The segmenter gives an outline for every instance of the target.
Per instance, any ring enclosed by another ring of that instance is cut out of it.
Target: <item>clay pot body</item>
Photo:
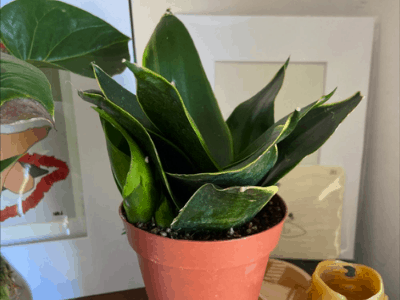
[[[127,237],[132,248],[136,251],[147,293],[149,300],[195,300],[214,299],[257,300],[259,295],[270,253],[277,246],[282,230],[284,221],[287,216],[287,206],[284,219],[277,225],[265,231],[244,238],[224,241],[193,241],[170,239],[144,231],[127,222],[120,206],[120,214],[125,226]]]

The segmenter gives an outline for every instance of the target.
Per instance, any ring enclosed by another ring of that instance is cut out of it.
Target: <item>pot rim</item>
[[[285,222],[288,216],[288,207],[285,201],[277,194],[275,194],[283,204],[285,208],[285,214],[281,221],[272,227],[254,234],[247,236],[226,240],[214,240],[206,241],[190,240],[176,239],[172,239],[168,237],[164,237],[160,235],[154,234],[145,230],[139,228],[134,225],[127,220],[123,213],[123,200],[119,207],[119,214],[124,223],[128,226],[132,226],[134,229],[144,233],[144,234],[148,234],[154,237],[163,239],[170,240],[177,242],[194,244],[197,243],[202,244],[209,243],[207,244],[216,243],[232,243],[245,240],[258,238],[260,235],[277,228],[283,223]]]

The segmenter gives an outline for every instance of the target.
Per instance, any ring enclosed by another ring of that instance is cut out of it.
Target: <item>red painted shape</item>
[[[43,198],[45,193],[48,192],[55,182],[57,182],[66,179],[69,173],[68,165],[64,162],[55,158],[54,156],[50,156],[40,155],[35,153],[31,155],[27,154],[19,159],[19,162],[21,162],[33,165],[37,167],[43,166],[48,167],[55,167],[58,169],[51,173],[41,178],[35,189],[30,196],[27,197],[22,203],[23,212],[25,213],[29,210],[36,207],[40,202]],[[17,205],[13,205],[4,209],[0,211],[0,222],[3,222],[9,218],[18,216]]]

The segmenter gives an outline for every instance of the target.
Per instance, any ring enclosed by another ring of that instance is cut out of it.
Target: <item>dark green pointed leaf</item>
[[[154,143],[159,154],[160,159],[163,165],[163,168],[165,172],[181,173],[188,174],[194,173],[197,169],[190,160],[185,153],[184,153],[177,147],[172,143],[160,135],[154,132],[148,131]]]
[[[247,164],[248,165],[242,164],[234,165],[224,171],[212,173],[184,174],[176,174],[166,173],[171,179],[171,185],[176,188],[177,192],[175,194],[181,199],[189,199],[197,189],[207,183],[212,183],[223,188],[234,186],[255,186],[264,177],[277,161],[278,154],[277,151],[277,146],[272,143],[269,148],[261,155],[253,161]]]
[[[277,142],[278,143],[286,138],[294,130],[298,123],[303,117],[307,115],[308,112],[317,107],[323,104],[330,99],[336,90],[335,88],[329,95],[323,96],[318,100],[301,109],[296,109],[297,113],[297,117],[292,119],[289,125],[280,136]],[[271,133],[273,129],[270,129],[265,132],[258,138],[254,141],[244,150],[237,156],[237,161],[243,161],[244,158],[248,158],[250,156],[257,156],[259,152],[259,149],[263,147],[268,140]],[[271,127],[272,128],[285,125],[288,119],[292,117],[294,113],[292,113],[282,118]]]
[[[300,109],[296,109],[299,111],[298,122],[305,116],[306,116],[308,112],[317,107],[320,106],[326,102],[332,97],[336,90],[336,87],[332,92],[327,95],[322,96],[320,99]],[[297,123],[292,122],[290,128],[288,128],[283,135],[279,138],[278,143],[283,140],[289,135],[290,135],[297,125]],[[288,115],[282,118],[275,124],[279,125],[284,125],[288,119],[292,114],[288,114]],[[260,142],[256,140],[253,145],[249,146],[252,147],[257,147],[257,143],[259,143]]]
[[[276,183],[299,163],[303,158],[319,149],[328,139],[334,132],[339,125],[346,117],[358,104],[363,98],[359,92],[350,98],[340,102],[318,106],[312,109],[307,115],[302,118],[293,131],[287,138],[278,144],[278,161],[262,183],[263,186],[271,185]]]
[[[118,184],[122,189],[123,204],[126,212],[128,221],[132,223],[139,222],[146,222],[150,221],[159,205],[160,195],[156,187],[149,161],[136,143],[124,129],[110,116],[105,112],[98,108],[94,108],[100,115],[106,140],[112,171]]]
[[[95,64],[92,64],[95,76],[101,90],[104,96],[109,100],[124,110],[131,115],[141,123],[146,129],[150,129],[154,132],[158,132],[157,128],[153,125],[144,112],[137,100],[136,96],[126,89],[119,84],[99,67]]]
[[[40,70],[28,63],[9,55],[1,53],[0,62],[1,73],[0,84],[0,102],[1,110],[0,114],[1,118],[0,123],[14,128],[16,132],[24,131],[31,127],[35,127],[43,126],[54,127],[54,106],[50,84],[45,75]],[[32,124],[28,126],[24,126],[24,124]]]
[[[228,167],[230,168],[238,166],[244,166],[249,164],[256,160],[268,150],[272,145],[276,145],[280,139],[288,133],[286,132],[293,130],[293,129],[299,121],[300,112],[296,109],[289,117],[283,125],[276,123],[271,127],[250,146],[254,146],[254,149],[246,149],[243,158],[237,161]],[[278,152],[279,154],[279,147]]]
[[[155,213],[155,221],[157,225],[162,227],[165,228],[170,227],[171,224],[173,220],[176,216],[177,215],[177,211],[175,207],[168,198],[164,195],[162,195],[162,200],[160,205],[157,209]]]
[[[121,62],[123,58],[129,59],[128,43],[129,38],[98,17],[78,8],[60,1],[44,0],[18,0],[10,3],[1,8],[1,29],[0,38],[10,53],[19,58],[41,67],[48,67],[68,70],[84,76],[94,77],[90,63],[94,61],[109,74],[113,75],[121,73],[125,67]]]
[[[286,68],[289,62],[289,58],[286,62],[267,86],[265,87],[253,97],[237,106],[228,119],[227,123],[232,134],[234,147],[234,155],[236,160],[238,155],[269,128],[274,124],[274,101],[283,83]]]
[[[123,188],[120,184],[120,183],[117,179],[115,174],[114,173],[113,171],[112,173],[113,177],[116,185],[121,195],[122,195],[123,192],[122,188]]]
[[[158,178],[162,181],[169,195],[173,200],[177,208],[181,207],[176,201],[166,177],[160,157],[156,147],[152,139],[146,130],[139,122],[126,112],[111,102],[99,95],[86,93],[81,91],[77,92],[81,98],[96,105],[104,111],[115,120],[118,120],[119,124],[134,138],[148,155],[150,160],[153,162],[158,173],[157,179]],[[184,157],[179,154],[176,154],[172,145],[166,142],[161,146],[161,150],[166,150],[165,153],[170,153],[173,159],[181,158],[181,163],[184,163]]]
[[[273,167],[277,160],[278,154],[276,145],[280,139],[287,131],[292,129],[298,123],[300,113],[296,111],[289,116],[283,125],[274,124],[265,134],[262,145],[251,155],[240,161],[232,164],[221,172],[190,174],[177,174],[167,173],[168,176],[172,178],[171,184],[175,187],[179,187],[179,198],[188,198],[200,187],[207,183],[212,183],[223,188],[234,186],[246,186],[257,185],[260,181],[269,171]]]
[[[171,14],[167,13],[161,19],[149,41],[143,55],[143,66],[166,78],[168,82],[174,82],[175,85],[181,96],[185,106],[204,139],[212,156],[219,165],[223,167],[229,164],[233,160],[232,139],[229,130],[224,120],[213,92],[210,84],[206,76],[197,51],[188,31],[180,20]]]
[[[232,187],[225,189],[220,189],[212,184],[206,184],[197,191],[180,211],[178,215],[171,224],[171,228],[175,229],[190,230],[227,230],[232,227],[240,226],[253,218],[268,202],[278,191],[278,187],[274,186],[268,187]]]
[[[185,173],[191,173],[195,170],[194,167],[187,156],[178,148],[173,144],[164,138],[154,132],[145,129],[138,120],[124,110],[102,96],[102,92],[90,91],[83,92],[78,90],[78,95],[84,100],[97,106],[106,112],[115,119],[118,120],[119,124],[126,130],[151,154],[150,157],[157,162],[157,167],[166,186],[168,186],[164,172],[164,170],[172,172]],[[168,188],[170,196],[173,197],[169,188]],[[154,145],[154,151],[152,149]]]
[[[134,74],[137,79],[137,98],[143,109],[146,114],[155,126],[161,131],[162,135],[180,148],[201,171],[217,171],[219,168],[217,164],[213,159],[202,136],[190,115],[184,105],[179,93],[174,86],[161,76],[147,69],[131,63],[125,62],[127,66]]]

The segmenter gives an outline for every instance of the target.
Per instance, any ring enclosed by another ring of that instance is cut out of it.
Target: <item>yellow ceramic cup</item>
[[[337,260],[328,260],[320,262],[312,276],[312,280],[311,285],[307,292],[308,294],[308,300],[317,300],[321,299],[326,300],[330,299],[353,300],[388,300],[388,297],[384,293],[384,288],[383,281],[379,273],[369,267],[358,264],[352,264]]]

